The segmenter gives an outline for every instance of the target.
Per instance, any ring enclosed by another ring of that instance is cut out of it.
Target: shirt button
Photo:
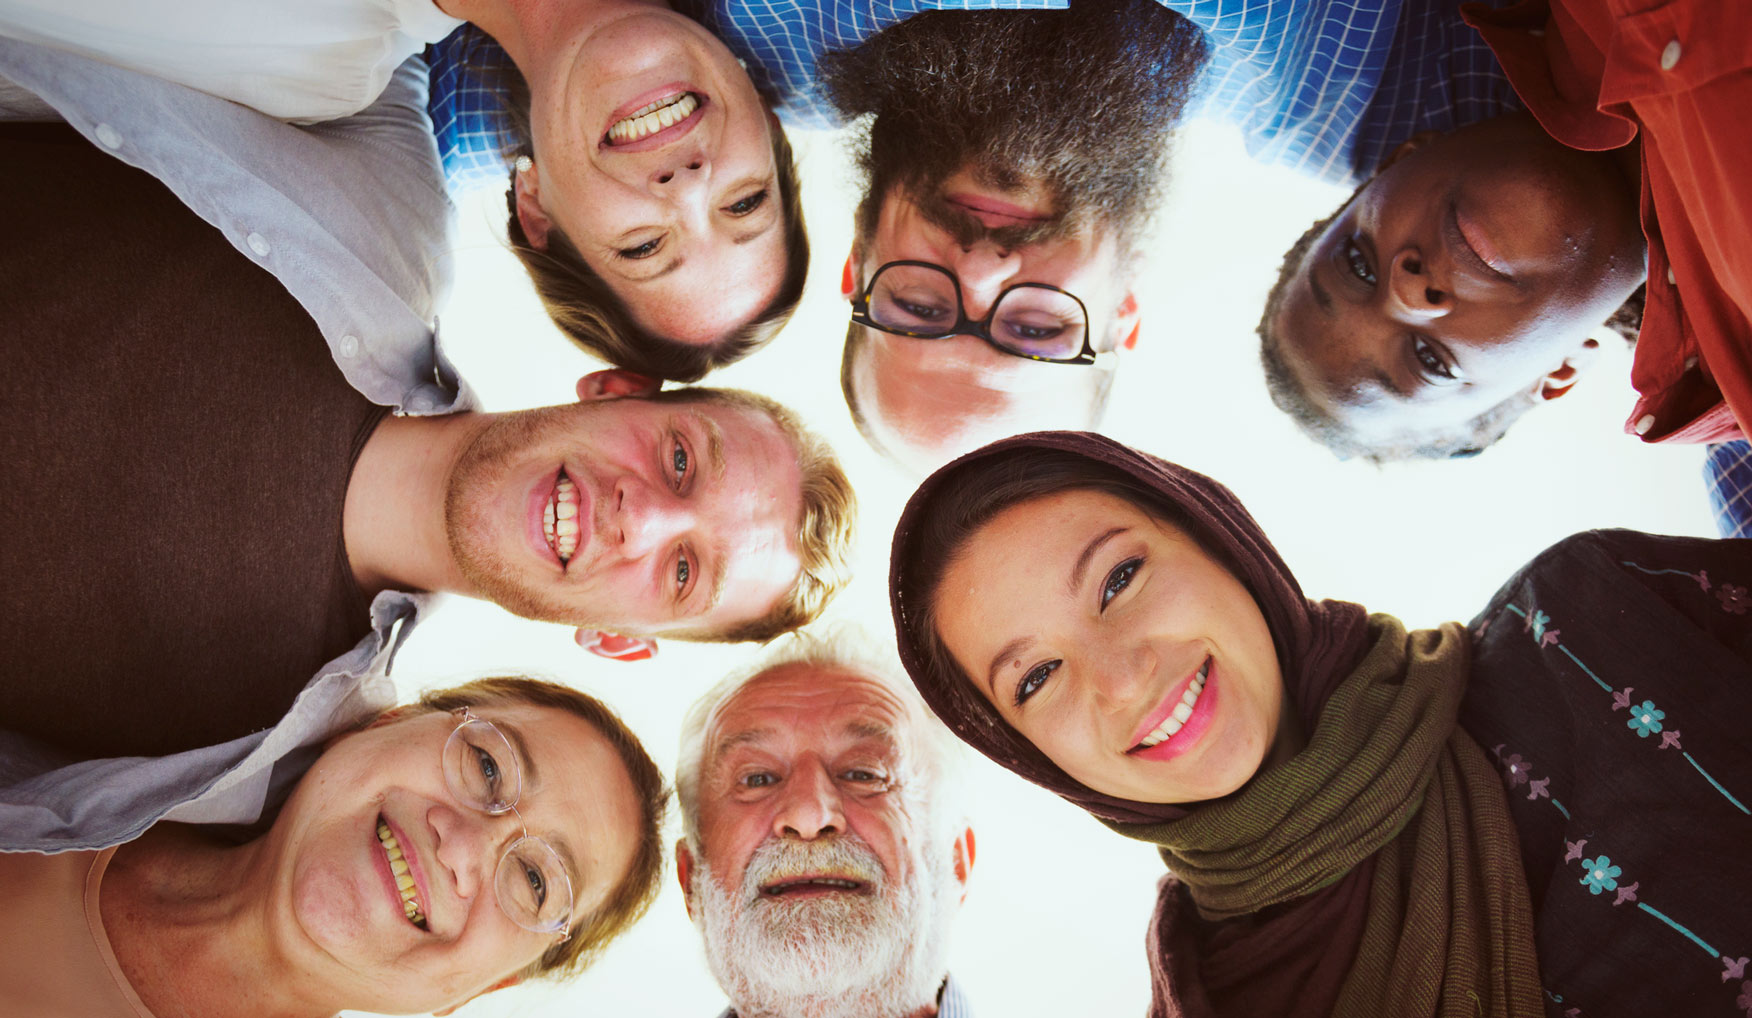
[[[1695,368],[1700,360],[1695,354],[1686,358],[1683,364],[1684,371],[1689,371]]]
[[[271,248],[267,241],[258,233],[251,233],[246,237],[246,242],[250,249],[259,257],[265,257],[270,253]]]
[[[1646,414],[1637,421],[1634,426],[1634,430],[1637,435],[1646,435],[1654,426],[1656,422],[1654,415],[1650,414]]]
[[[1669,42],[1663,50],[1660,57],[1660,65],[1662,70],[1669,71],[1676,65],[1680,58],[1682,51],[1679,41],[1675,39]]]
[[[434,405],[430,396],[423,393],[414,395],[409,401],[408,406],[409,410],[418,413],[422,413],[430,411]]]
[[[357,337],[352,335],[344,335],[339,342],[339,352],[342,357],[350,359],[358,355],[359,348],[359,341]]]
[[[106,123],[101,123],[96,127],[94,132],[99,142],[110,149],[119,149],[123,143],[123,138],[118,131]]]
[[[1669,285],[1676,285],[1676,277],[1670,264],[1666,270],[1666,280]]]

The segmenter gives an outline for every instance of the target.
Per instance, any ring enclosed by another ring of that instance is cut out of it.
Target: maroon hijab
[[[1038,432],[995,442],[952,462],[927,478],[909,500],[897,527],[891,551],[890,592],[900,658],[926,702],[959,737],[998,764],[1105,819],[1125,823],[1152,823],[1184,817],[1185,808],[1138,802],[1096,792],[1066,774],[1014,728],[960,676],[939,675],[930,667],[928,654],[908,623],[908,596],[921,596],[908,572],[917,562],[920,529],[942,496],[972,465],[998,461],[1013,464],[1018,475],[1025,474],[1031,455],[1050,450],[1070,453],[1120,473],[1156,496],[1201,545],[1218,556],[1253,595],[1270,629],[1291,704],[1309,730],[1330,690],[1349,673],[1370,645],[1364,608],[1344,601],[1309,601],[1257,523],[1230,490],[1210,478],[1095,434],[1082,432]]]

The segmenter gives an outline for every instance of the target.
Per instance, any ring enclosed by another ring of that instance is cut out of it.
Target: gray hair
[[[812,633],[798,633],[784,639],[754,663],[725,677],[691,705],[683,719],[674,781],[685,837],[690,847],[698,854],[699,783],[706,752],[706,732],[717,712],[749,684],[772,671],[788,665],[804,665],[853,673],[879,682],[906,704],[912,716],[911,742],[919,789],[928,790],[929,824],[944,846],[953,842],[956,826],[967,819],[964,791],[965,753],[950,731],[930,712],[905,676],[892,645],[879,643],[860,627],[843,625]]]

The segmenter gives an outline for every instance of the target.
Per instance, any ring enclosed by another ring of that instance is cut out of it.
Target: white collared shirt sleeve
[[[294,123],[311,123],[348,116],[372,104],[402,62],[463,24],[442,11],[430,0],[41,0],[0,0],[0,35],[76,53],[187,86]]]

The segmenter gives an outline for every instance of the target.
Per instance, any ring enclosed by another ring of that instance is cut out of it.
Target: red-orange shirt
[[[1744,0],[1527,0],[1497,11],[1477,2],[1463,6],[1463,16],[1485,37],[1527,107],[1554,139],[1576,149],[1601,152],[1642,139],[1641,221],[1648,244],[1647,304],[1631,373],[1640,397],[1625,429],[1649,442],[1715,442],[1752,433],[1752,85],[1752,4]]]

